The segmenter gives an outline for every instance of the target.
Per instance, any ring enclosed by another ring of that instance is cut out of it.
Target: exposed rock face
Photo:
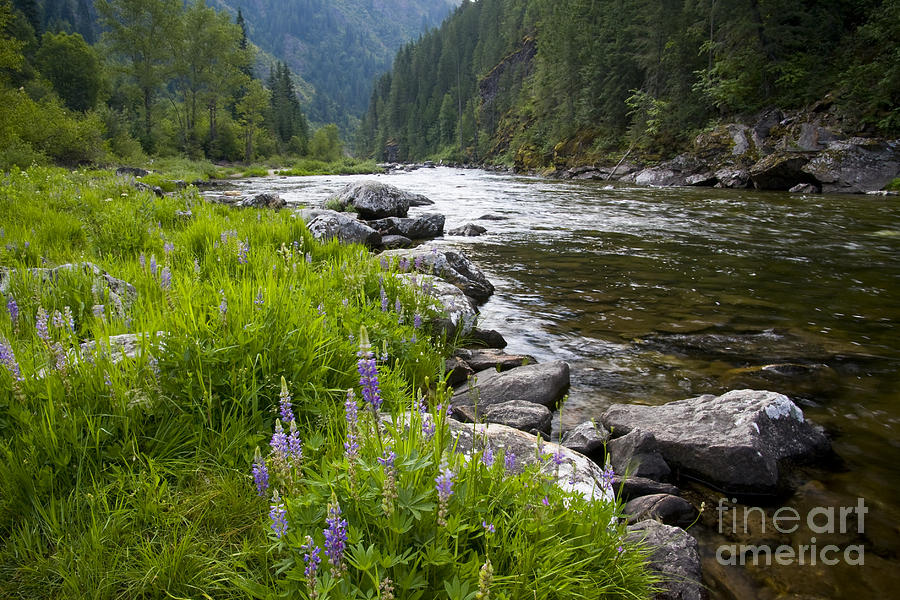
[[[448,232],[448,235],[473,237],[481,235],[488,231],[484,227],[470,223],[469,223],[459,227],[452,229]]]
[[[388,257],[406,258],[415,269],[424,273],[431,273],[458,287],[468,296],[479,302],[486,300],[494,292],[494,287],[481,270],[462,254],[451,250],[441,250],[435,247],[420,246],[412,249],[387,251],[382,254]]]
[[[511,400],[511,401],[485,406],[463,405],[454,407],[453,416],[461,421],[470,422],[498,423],[530,433],[541,432],[547,434],[551,433],[552,413],[546,406],[525,401]]]
[[[653,434],[660,452],[669,466],[729,493],[776,494],[782,481],[782,467],[786,461],[808,460],[824,454],[830,449],[830,443],[821,429],[805,419],[801,410],[787,397],[773,392],[749,390],[735,390],[718,397],[710,395],[672,402],[661,406],[613,405],[601,417],[600,421],[617,435],[626,434],[637,428]]]
[[[809,155],[801,153],[775,153],[767,156],[754,165],[750,170],[750,177],[756,189],[773,190],[786,190],[800,183],[815,183],[815,179],[803,170],[810,159]]]
[[[465,386],[454,395],[451,402],[454,406],[471,405],[477,403],[480,408],[513,400],[540,404],[554,409],[569,387],[569,365],[562,360],[546,363],[527,365],[490,376],[486,381],[476,381],[474,387]]]
[[[428,213],[415,218],[390,217],[373,221],[369,221],[369,225],[384,235],[396,235],[403,236],[412,240],[421,239],[430,239],[442,236],[445,220],[443,215],[435,213]]]
[[[445,361],[445,373],[449,373],[447,380],[447,384],[452,387],[455,387],[466,382],[469,378],[475,374],[474,370],[464,361],[458,357],[454,356],[449,358]]]
[[[386,249],[396,249],[409,248],[412,244],[412,240],[402,235],[382,235],[382,246]]]
[[[486,369],[496,369],[500,371],[504,371],[527,364],[534,364],[538,362],[532,356],[522,355],[513,355],[504,353],[497,349],[468,349],[462,348],[454,351],[454,356],[459,357],[475,372],[482,371]]]
[[[477,316],[477,312],[471,302],[459,288],[442,280],[428,276],[417,275],[409,273],[395,275],[408,285],[421,288],[424,286],[429,291],[429,295],[437,300],[443,308],[444,313],[452,327],[455,334],[458,327],[462,327],[460,333],[465,334],[469,333],[474,325]]]
[[[667,525],[686,527],[694,521],[697,515],[696,509],[687,501],[679,496],[662,493],[638,497],[628,501],[624,507],[624,513],[629,516],[627,521],[631,524],[648,519],[657,520]]]
[[[507,342],[500,333],[495,330],[487,330],[474,327],[468,336],[475,345],[486,348],[501,349],[507,347]]]
[[[256,195],[252,198],[241,201],[237,205],[241,207],[251,208],[270,209],[278,210],[286,206],[286,201],[277,194],[269,193],[264,193]]]
[[[604,445],[609,438],[609,432],[604,429],[602,425],[598,426],[592,421],[587,421],[580,424],[574,428],[564,433],[560,442],[564,446],[587,456],[592,457],[597,454],[602,453]]]
[[[881,189],[900,174],[900,140],[885,142],[860,138],[853,138],[849,140],[829,142],[825,150],[817,154],[804,166],[803,171],[821,185],[822,192],[864,193],[869,190]]]
[[[697,540],[680,528],[667,525],[651,520],[645,520],[627,527],[631,541],[642,541],[653,549],[650,558],[650,567],[662,576],[663,580],[662,584],[663,590],[654,597],[658,600],[702,600],[707,597],[700,582],[702,577]]]
[[[607,450],[610,456],[610,461],[616,473],[628,473],[638,477],[642,477],[660,481],[667,479],[671,471],[659,451],[655,436],[651,433],[638,429],[633,429],[625,435],[608,441]]]
[[[93,284],[99,286],[100,290],[109,290],[109,301],[114,303],[118,300],[125,307],[129,306],[137,297],[137,292],[133,285],[120,279],[115,278],[92,263],[77,263],[65,264],[52,268],[36,268],[28,269],[31,277],[35,277],[46,283],[56,283],[60,276],[67,273],[82,274],[91,277]],[[16,273],[15,269],[0,267],[0,293],[8,294],[11,276]]]
[[[411,195],[398,188],[375,181],[368,180],[350,184],[340,191],[334,199],[338,201],[342,207],[352,206],[364,220],[379,219],[393,216],[400,217],[406,217],[410,205]]]
[[[540,441],[538,437],[501,424],[469,424],[449,419],[450,432],[457,451],[471,456],[474,448],[483,448],[483,443],[488,442],[493,449],[498,460],[507,452],[512,452],[516,458],[513,472],[521,472],[524,466],[541,462],[543,473],[555,478],[557,485],[564,490],[580,494],[588,499],[612,499],[612,493],[603,490],[598,482],[602,481],[602,468],[583,455],[553,443]],[[537,449],[546,457],[559,453],[562,463],[558,468],[552,460],[539,461]]]
[[[347,214],[334,211],[323,211],[306,225],[310,232],[316,239],[323,242],[334,239],[342,243],[350,244],[357,243],[373,248],[380,246],[382,241],[381,234],[364,223]]]
[[[617,475],[613,477],[613,491],[620,495],[621,499],[626,502],[632,499],[654,494],[659,494],[680,495],[680,490],[675,486],[667,483],[659,482],[649,479],[640,477],[630,476],[626,479],[624,475]]]

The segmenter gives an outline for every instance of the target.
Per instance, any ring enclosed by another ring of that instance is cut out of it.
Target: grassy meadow
[[[443,359],[458,341],[433,336],[427,324],[441,313],[427,286],[408,287],[393,276],[407,266],[381,260],[361,247],[317,243],[291,211],[237,210],[204,202],[192,186],[158,198],[110,172],[34,167],[0,174],[0,268],[0,389],[0,598],[548,598],[647,597],[655,582],[644,566],[646,551],[624,541],[622,525],[609,525],[621,506],[569,496],[532,468],[516,475],[515,458],[484,447],[468,460],[453,451],[445,416],[450,396],[443,383]],[[80,267],[46,278],[31,269],[86,262],[133,286],[133,292]],[[125,358],[115,341],[134,333],[137,352]],[[172,180],[192,174],[172,168]]]

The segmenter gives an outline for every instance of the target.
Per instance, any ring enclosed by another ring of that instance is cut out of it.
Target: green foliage
[[[329,124],[318,129],[309,144],[309,151],[312,158],[326,162],[334,162],[339,160],[343,153],[342,145],[339,136],[339,132],[336,124]]]
[[[47,32],[41,39],[41,45],[36,56],[36,63],[42,75],[52,83],[54,89],[69,109],[82,112],[93,108],[97,102],[102,83],[100,68],[100,62],[95,50],[86,43],[79,33],[68,35],[63,33],[54,34]]]

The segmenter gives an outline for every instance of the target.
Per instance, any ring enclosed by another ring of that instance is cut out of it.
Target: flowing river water
[[[794,494],[774,500],[745,501],[725,513],[714,510],[722,494],[691,482],[682,489],[696,507],[704,500],[708,508],[690,531],[699,539],[705,582],[712,598],[887,598],[900,589],[900,310],[900,199],[880,196],[809,195],[701,188],[651,188],[595,181],[563,181],[446,168],[424,169],[381,176],[271,177],[233,182],[234,188],[247,193],[273,191],[293,205],[318,206],[350,181],[373,178],[430,197],[436,205],[411,209],[410,216],[434,211],[446,215],[446,231],[470,222],[487,227],[487,234],[473,238],[445,236],[432,243],[464,251],[497,287],[494,296],[480,307],[480,327],[499,330],[509,342],[508,351],[529,354],[541,361],[564,358],[573,368],[569,400],[554,421],[554,433],[598,416],[613,402],[652,404],[741,388],[771,389],[791,396],[808,417],[827,428],[836,456],[829,464],[804,468],[793,475]],[[734,566],[722,546],[739,545],[809,547],[804,560],[747,560]],[[772,528],[772,513],[784,505],[801,516],[797,530],[786,534]],[[867,510],[861,520],[855,513],[840,532],[840,507],[858,506],[861,498]]]

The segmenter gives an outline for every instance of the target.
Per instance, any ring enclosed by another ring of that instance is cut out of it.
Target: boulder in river
[[[487,229],[481,226],[470,223],[465,224],[465,225],[452,229],[448,232],[448,235],[455,236],[475,237],[486,233]]]
[[[671,471],[659,451],[655,436],[651,433],[638,429],[633,429],[625,435],[609,440],[607,445],[610,461],[616,473],[628,473],[638,477],[643,477],[659,481],[667,479]]]
[[[484,406],[467,405],[453,406],[453,416],[461,421],[470,422],[498,423],[533,434],[538,433],[549,434],[551,430],[552,418],[552,412],[545,406],[526,401],[513,400]]]
[[[409,248],[412,244],[412,240],[402,235],[382,235],[382,247],[385,249],[396,249]]]
[[[364,223],[356,219],[353,215],[332,211],[322,211],[307,224],[307,228],[316,239],[322,242],[335,239],[342,243],[351,244],[363,244],[371,248],[380,247],[382,240],[381,234]]]
[[[550,408],[555,408],[558,402],[565,394],[569,386],[569,365],[562,360],[522,366],[501,373],[493,374],[484,381],[478,380],[472,385],[463,386],[451,399],[454,406],[476,404],[481,407],[513,400],[541,404]]]
[[[675,486],[671,484],[631,475],[626,476],[623,474],[613,476],[613,491],[619,496],[622,501],[627,502],[632,499],[648,495],[659,494],[680,495],[680,490]]]
[[[445,217],[437,213],[427,213],[415,218],[390,217],[369,221],[369,225],[384,235],[399,235],[413,240],[422,239],[431,239],[443,235]]]
[[[507,343],[503,336],[495,330],[488,330],[475,327],[467,334],[467,339],[463,341],[466,347],[476,346],[485,348],[502,349],[506,347]]]
[[[900,175],[900,140],[885,141],[862,138],[853,138],[846,140],[828,142],[826,149],[818,153],[802,167],[802,171],[821,185],[821,191],[825,193],[864,193],[868,191],[881,189]]]
[[[586,421],[567,431],[563,435],[559,444],[590,457],[601,454],[610,435],[611,434],[601,426],[592,421]]]
[[[654,520],[647,520],[628,526],[628,538],[633,541],[643,541],[651,550],[649,561],[650,568],[662,577],[662,591],[656,594],[655,600],[702,600],[707,597],[701,582],[702,575],[697,541],[694,537],[680,528],[660,523]]]
[[[240,201],[236,206],[246,208],[272,209],[276,210],[284,208],[287,204],[286,201],[277,194],[271,193],[260,193],[251,198]]]
[[[624,435],[638,428],[654,435],[660,452],[668,465],[682,474],[696,478],[727,493],[772,495],[780,491],[785,463],[808,460],[822,456],[830,450],[830,444],[822,429],[805,418],[801,409],[784,395],[768,391],[735,390],[719,396],[706,395],[656,406],[615,404],[605,411],[600,419],[604,426],[612,430],[614,435]]]
[[[531,356],[523,355],[507,354],[497,349],[471,349],[461,348],[454,351],[454,356],[458,357],[467,363],[471,369],[476,372],[488,369],[496,369],[499,371],[503,371],[528,364],[534,364],[538,361]]]
[[[438,301],[442,308],[445,315],[452,327],[452,334],[460,333],[464,335],[469,333],[473,328],[477,315],[476,311],[471,302],[459,288],[442,280],[420,274],[403,273],[395,275],[408,285],[422,289],[427,290],[428,295]],[[461,330],[457,331],[461,326]]]
[[[423,198],[405,191],[393,186],[376,181],[366,180],[349,184],[338,193],[333,199],[343,208],[352,206],[361,217],[366,220],[379,219],[393,216],[398,217],[406,217],[411,203],[415,201],[419,206]]]
[[[463,254],[452,250],[444,250],[429,246],[420,246],[415,248],[399,250],[384,251],[383,256],[405,259],[419,272],[432,274],[458,287],[468,296],[478,302],[486,300],[494,291],[494,287],[481,270]]]
[[[751,167],[749,174],[755,188],[766,190],[787,190],[801,183],[808,183],[813,184],[817,183],[815,178],[803,170],[811,158],[808,153],[792,152],[776,152],[763,158]]]
[[[675,495],[660,493],[634,498],[625,504],[623,511],[628,517],[628,522],[632,524],[647,519],[653,519],[665,524],[683,527],[689,526],[697,517],[697,510],[685,499]]]

